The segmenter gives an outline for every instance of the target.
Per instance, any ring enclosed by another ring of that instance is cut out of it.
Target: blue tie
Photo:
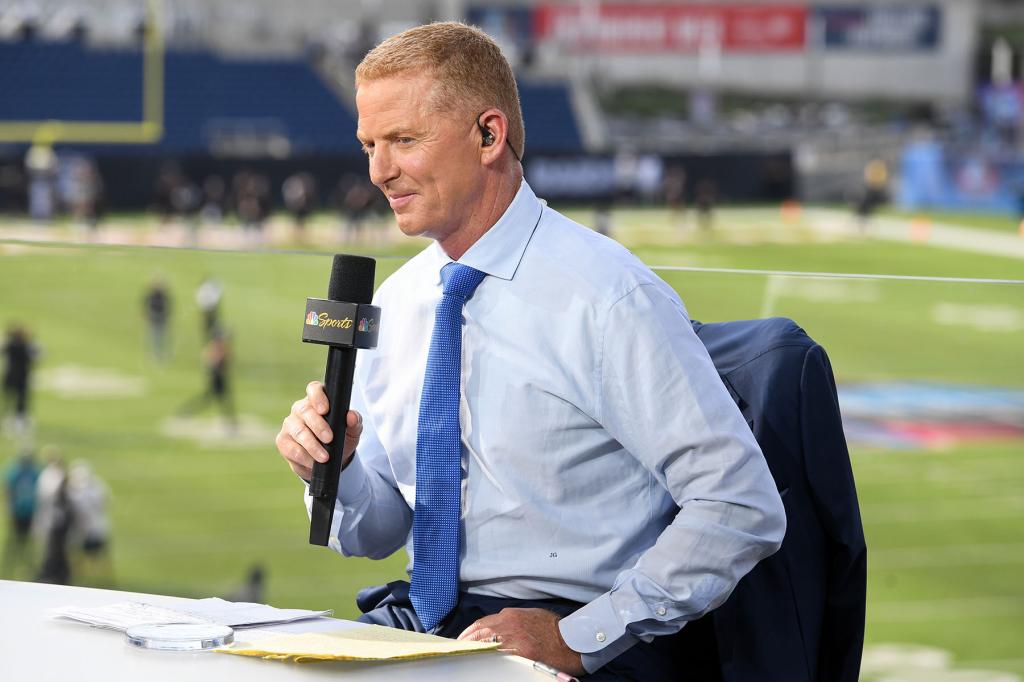
[[[416,448],[416,494],[413,527],[414,562],[410,591],[410,600],[425,630],[431,630],[446,617],[456,604],[458,592],[461,495],[461,436],[459,418],[461,374],[462,307],[486,274],[460,263],[450,263],[442,268],[443,295],[435,313],[435,321],[426,368],[419,415]]]

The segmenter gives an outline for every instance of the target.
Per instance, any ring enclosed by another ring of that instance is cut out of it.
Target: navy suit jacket
[[[739,584],[726,602],[704,618],[683,628],[677,637],[695,639],[701,631],[712,634],[716,646],[681,644],[680,671],[693,670],[693,655],[718,657],[712,664],[724,681],[781,680],[788,682],[857,682],[863,644],[866,589],[866,547],[851,466],[843,431],[833,374],[826,352],[790,319],[771,319],[705,324],[694,322],[695,329],[761,447],[784,503],[788,526],[780,551],[759,563]]]

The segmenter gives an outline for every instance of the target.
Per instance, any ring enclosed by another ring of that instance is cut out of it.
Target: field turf
[[[405,554],[378,562],[347,558],[307,544],[308,524],[301,502],[301,486],[277,455],[272,440],[291,402],[301,396],[306,381],[322,376],[324,350],[298,341],[305,296],[324,296],[330,263],[327,253],[233,252],[138,247],[45,245],[0,239],[0,324],[22,321],[43,349],[34,401],[36,443],[56,445],[68,460],[87,459],[112,488],[113,573],[85,566],[81,583],[186,596],[229,595],[251,564],[262,563],[268,572],[267,601],[285,607],[333,608],[342,618],[355,615],[354,594],[360,587],[403,577]],[[1024,454],[1018,441],[955,446],[941,451],[852,449],[870,555],[868,643],[909,643],[950,650],[957,666],[1024,673]],[[777,315],[791,316],[828,350],[839,382],[914,380],[1024,389],[1024,285],[869,279],[834,279],[662,269],[658,273],[680,292],[692,318],[710,321]],[[785,224],[774,210],[722,210],[711,233],[680,225],[666,212],[617,213],[615,235],[653,266],[1024,279],[1024,260],[850,236],[821,235],[810,226]],[[243,416],[238,439],[225,431],[214,406],[179,430],[208,433],[201,443],[175,434],[172,416],[189,397],[203,390],[199,316],[193,296],[205,275],[216,275],[226,287],[222,316],[231,333],[235,360],[232,375],[237,409]],[[173,298],[171,362],[161,366],[148,358],[141,302],[146,284],[158,273],[168,281]],[[417,244],[397,243],[365,249],[379,256],[378,281],[398,267]],[[14,457],[16,442],[6,433],[0,437],[0,465]],[[591,220],[588,211],[571,211],[584,222]]]

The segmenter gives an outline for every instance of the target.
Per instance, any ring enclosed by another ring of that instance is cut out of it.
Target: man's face
[[[471,115],[462,115],[457,107],[454,111],[441,111],[431,105],[435,80],[427,73],[407,74],[361,83],[357,91],[358,128],[357,135],[369,157],[370,180],[386,194],[402,233],[430,237],[441,242],[464,227],[474,213],[474,202],[479,200],[482,181],[479,135]]]

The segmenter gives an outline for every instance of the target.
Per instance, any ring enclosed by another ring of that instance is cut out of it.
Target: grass
[[[238,408],[272,434],[308,379],[323,375],[324,350],[298,342],[304,297],[323,295],[331,261],[323,254],[252,252],[235,253],[132,247],[0,244],[0,325],[18,319],[29,325],[43,350],[40,371],[69,366],[92,368],[143,379],[143,396],[103,397],[36,391],[34,410],[39,443],[56,443],[68,459],[87,458],[112,489],[113,553],[117,588],[189,596],[225,595],[241,581],[249,565],[261,561],[268,571],[268,602],[287,607],[332,608],[343,618],[355,615],[354,594],[361,587],[403,577],[404,553],[379,562],[341,558],[327,549],[307,545],[308,523],[300,498],[302,487],[279,458],[270,438],[245,447],[205,446],[165,434],[165,419],[202,388],[199,316],[193,301],[196,287],[206,274],[215,274],[225,285],[223,316],[233,336],[235,363],[232,377]],[[1020,444],[962,446],[943,452],[854,450],[854,463],[870,551],[869,642],[909,642],[949,648],[961,663],[990,662],[993,667],[1024,673],[1019,644],[1024,637],[1024,587],[1018,579],[1024,558],[1023,460]],[[776,315],[792,316],[829,350],[839,381],[907,379],[1024,387],[1020,329],[992,330],[966,319],[953,323],[937,312],[939,305],[967,311],[983,306],[1010,321],[1024,318],[1022,286],[867,280],[831,280],[666,270],[660,274],[680,292],[693,318],[709,321]],[[856,238],[827,240],[780,223],[774,210],[724,210],[712,236],[677,230],[664,210],[617,214],[617,234],[646,262],[657,265],[1019,279],[1024,269],[1019,260]],[[165,366],[148,360],[141,309],[142,290],[156,273],[162,273],[172,290],[173,359]],[[378,281],[395,269],[417,244],[378,247]],[[15,442],[0,436],[0,464],[14,456]],[[90,575],[84,582],[101,585],[109,576]]]
[[[879,214],[903,218],[911,218],[922,213],[935,222],[970,228],[1014,233],[1019,231],[1022,218],[1020,215],[975,213],[951,211],[910,211],[893,207],[886,207],[881,210]]]

